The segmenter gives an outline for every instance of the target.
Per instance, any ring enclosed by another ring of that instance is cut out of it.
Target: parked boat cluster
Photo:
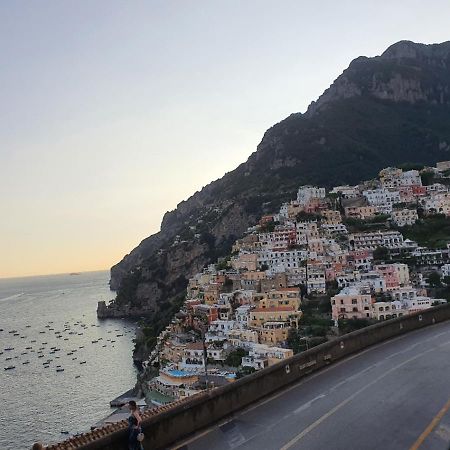
[[[114,348],[116,343],[130,333],[134,333],[134,329],[126,327],[119,329],[108,326],[106,333],[109,337],[98,336],[96,329],[101,325],[94,323],[89,324],[79,320],[71,320],[58,325],[51,321],[28,334],[34,326],[27,324],[23,330],[0,328],[0,339],[9,343],[0,349],[0,361],[5,362],[4,371],[10,371],[15,372],[27,366],[44,370],[52,370],[56,373],[63,373],[70,360],[71,371],[75,378],[80,378],[81,374],[73,370],[76,364],[80,366],[88,364],[84,352],[88,346],[97,346],[99,351]]]

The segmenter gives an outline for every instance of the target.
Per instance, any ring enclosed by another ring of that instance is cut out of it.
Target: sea
[[[119,320],[98,320],[96,316],[97,301],[108,301],[114,297],[108,286],[109,272],[101,272],[6,279],[0,279],[0,450],[28,449],[37,441],[49,444],[65,439],[69,435],[87,431],[91,426],[111,413],[110,401],[134,386],[136,379],[136,371],[132,359],[133,341],[137,324],[131,321]]]

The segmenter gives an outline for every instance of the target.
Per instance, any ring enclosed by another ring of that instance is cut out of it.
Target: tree
[[[434,271],[430,273],[427,280],[429,285],[432,287],[439,287],[443,284],[441,284],[441,279],[440,274],[436,271]]]
[[[225,360],[225,364],[232,367],[238,367],[240,366],[242,362],[242,358],[248,355],[248,353],[245,349],[241,348],[237,348],[229,353],[226,358]]]
[[[296,216],[296,220],[297,222],[310,221],[319,221],[323,218],[320,215],[312,213],[309,213],[304,211],[300,211]]]
[[[377,247],[373,252],[373,257],[375,260],[379,260],[384,261],[388,259],[389,259],[389,249],[383,246],[379,246],[381,247]]]

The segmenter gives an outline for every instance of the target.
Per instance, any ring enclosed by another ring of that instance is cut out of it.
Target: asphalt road
[[[222,422],[173,447],[180,450],[243,449],[268,450],[272,449],[341,450],[429,450],[450,448],[450,321],[422,329],[385,342],[343,360],[303,379],[284,390],[228,418]]]

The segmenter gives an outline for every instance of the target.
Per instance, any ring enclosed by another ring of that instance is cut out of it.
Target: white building
[[[259,253],[258,258],[258,262],[260,266],[266,265],[270,270],[276,267],[286,269],[294,268],[298,268],[302,266],[302,262],[305,261],[308,255],[308,250],[278,250],[276,251],[264,250]]]
[[[400,193],[397,191],[392,191],[382,188],[377,189],[363,191],[363,195],[371,206],[376,206],[381,213],[387,214],[391,213],[394,204],[400,203]]]
[[[297,196],[297,202],[303,206],[307,205],[310,200],[315,199],[324,199],[326,195],[325,188],[321,188],[312,186],[301,186],[298,191]]]
[[[441,268],[442,276],[445,277],[450,277],[450,264],[443,264]]]
[[[403,247],[403,235],[397,231],[375,231],[371,232],[354,233],[349,235],[349,241],[355,250],[374,250],[378,247],[386,247],[390,249],[399,249]]]

